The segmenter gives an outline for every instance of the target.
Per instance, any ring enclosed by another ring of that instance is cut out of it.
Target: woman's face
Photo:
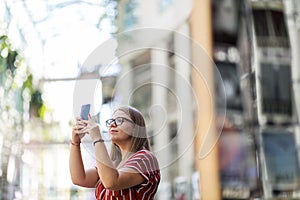
[[[109,130],[110,138],[112,141],[114,143],[118,145],[123,144],[121,143],[127,142],[131,140],[131,135],[133,131],[134,125],[133,121],[130,118],[126,113],[120,110],[118,110],[113,114],[112,119],[123,118],[122,123],[121,125],[116,125],[116,123],[112,123],[109,127]]]

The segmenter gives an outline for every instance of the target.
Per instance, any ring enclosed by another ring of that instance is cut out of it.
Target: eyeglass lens
[[[123,125],[121,124],[124,122],[123,118],[117,118],[115,119],[110,119],[106,121],[106,126],[108,127],[112,125],[113,124],[117,126]]]

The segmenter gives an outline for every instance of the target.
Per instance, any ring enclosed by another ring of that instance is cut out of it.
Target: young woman
[[[109,157],[104,141],[101,137],[99,126],[89,117],[89,120],[76,119],[76,123],[73,127],[71,145],[70,158],[69,163],[72,182],[77,185],[85,187],[96,187],[95,193],[96,199],[116,199],[149,200],[153,200],[160,181],[160,172],[157,160],[153,153],[150,152],[149,142],[147,136],[144,118],[138,109],[128,106],[123,106],[115,110],[111,119],[106,121],[106,125],[109,129],[109,132],[112,143],[111,153]],[[95,153],[97,163],[95,168],[85,170],[82,159],[80,148],[81,137],[86,134],[89,134],[94,143]]]

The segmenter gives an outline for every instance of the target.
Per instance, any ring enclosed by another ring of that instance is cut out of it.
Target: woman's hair
[[[143,116],[141,112],[135,108],[130,106],[122,106],[117,108],[114,112],[121,111],[127,114],[134,123],[134,127],[133,131],[130,135],[132,140],[132,146],[130,152],[136,152],[144,148],[148,150],[150,150],[150,146],[149,141],[147,135],[144,117]],[[121,161],[122,159],[121,151],[119,147],[115,144],[113,144],[111,148],[110,158],[113,160],[117,166]]]

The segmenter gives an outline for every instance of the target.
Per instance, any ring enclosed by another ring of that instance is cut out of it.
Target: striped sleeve
[[[125,162],[124,168],[130,168],[134,169],[140,173],[146,180],[149,180],[151,174],[155,173],[155,172],[159,171],[159,169],[158,162],[156,158],[150,151],[146,150],[141,150],[137,152],[132,156],[130,157],[126,163]]]

